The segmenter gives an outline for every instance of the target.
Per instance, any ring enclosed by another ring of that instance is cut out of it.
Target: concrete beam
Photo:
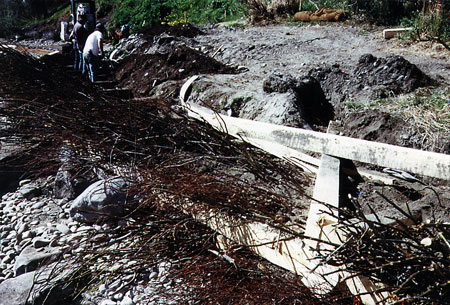
[[[220,115],[204,107],[186,101],[185,106],[190,116],[207,122],[217,129],[245,140],[261,140],[278,144],[297,150],[305,150],[356,161],[402,170],[416,174],[428,176],[446,180],[450,180],[450,155],[424,151],[381,143],[375,142],[295,128],[237,118]]]
[[[412,30],[414,28],[408,27],[406,28],[401,28],[387,29],[383,30],[383,36],[385,39],[389,39],[393,38],[397,35],[403,33],[403,32]]]

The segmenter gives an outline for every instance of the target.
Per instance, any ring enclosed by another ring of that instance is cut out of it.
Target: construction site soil
[[[235,70],[226,66],[209,57],[199,52],[184,46],[180,46],[166,54],[134,54],[129,56],[121,63],[117,67],[116,79],[120,81],[121,86],[132,89],[135,95],[144,96],[148,95],[153,87],[169,80],[182,80],[191,75],[198,74],[231,73]]]
[[[103,64],[108,78],[119,82],[119,87],[130,89],[135,97],[153,97],[164,98],[168,104],[177,104],[179,89],[187,77],[197,74],[202,75],[194,89],[193,98],[221,113],[227,113],[224,104],[238,102],[230,106],[233,116],[265,120],[267,113],[276,112],[286,117],[283,122],[290,126],[324,130],[331,118],[337,121],[337,131],[348,136],[403,146],[446,153],[450,153],[450,127],[428,137],[424,130],[398,115],[378,109],[366,110],[350,109],[344,106],[348,101],[366,104],[380,98],[404,95],[424,86],[447,86],[450,78],[450,52],[437,44],[404,42],[400,40],[383,40],[379,28],[367,28],[349,25],[331,25],[291,26],[275,25],[260,27],[239,27],[223,26],[198,28],[188,24],[172,27],[165,25],[150,28],[130,38],[121,46],[131,54],[118,62]],[[51,76],[37,67],[31,68],[19,58],[6,58],[2,56],[2,66],[10,68],[2,80],[17,97],[28,99],[36,97],[64,101],[77,96],[85,99],[83,91],[93,96],[100,94],[97,90],[75,74],[62,78],[67,73],[65,68],[52,65],[54,72]],[[272,104],[268,107],[261,106],[275,94],[285,94],[290,91],[299,92],[296,103],[304,103],[294,110],[287,108],[285,103]],[[40,59],[45,63],[67,64],[71,58],[51,56]],[[311,88],[303,85],[312,78],[319,82]],[[41,42],[29,41],[23,45],[36,47]],[[394,202],[403,200],[401,193],[391,198]],[[21,78],[25,83],[13,83],[16,77]],[[277,123],[269,115],[266,121]],[[309,101],[300,97],[310,95]],[[433,181],[445,185],[445,181]],[[415,200],[426,195],[417,195]]]
[[[430,86],[449,86],[450,72],[450,51],[430,42],[414,43],[398,40],[383,40],[379,28],[341,24],[334,24],[293,26],[279,25],[242,27],[222,26],[198,28],[188,25],[152,28],[129,38],[130,44],[123,44],[123,59],[115,62],[104,62],[104,69],[108,80],[117,82],[120,89],[130,89],[135,100],[155,99],[164,101],[169,105],[177,105],[180,87],[189,76],[202,75],[194,85],[191,97],[194,101],[212,108],[220,113],[285,125],[324,131],[331,118],[338,122],[335,132],[351,137],[450,154],[450,126],[429,136],[424,129],[398,114],[386,112],[382,107],[371,110],[347,107],[349,103],[367,105],[381,98],[403,96],[414,92],[419,88]],[[100,86],[89,84],[86,80],[59,65],[67,63],[67,59],[58,55],[40,59],[54,70],[49,74],[31,60],[23,63],[23,57],[6,56],[0,52],[1,78],[2,86],[0,92],[2,99],[20,99],[37,102],[41,99],[48,99],[60,103],[74,103],[81,100],[92,103],[102,94]],[[371,181],[362,182],[348,178],[349,187],[346,194],[342,194],[344,204],[350,207],[356,198],[364,211],[392,217],[395,209],[390,202],[408,206],[416,206],[415,211],[428,221],[450,221],[450,188],[447,182],[418,177],[418,181],[401,181],[395,185],[387,186]],[[319,107],[315,104],[319,95],[321,100]],[[434,184],[432,192],[428,186],[428,182]],[[133,47],[137,40],[141,41],[138,47]]]

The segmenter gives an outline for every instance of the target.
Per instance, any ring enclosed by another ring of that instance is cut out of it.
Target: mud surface
[[[281,26],[275,26],[240,28],[230,28],[222,27],[205,30],[205,34],[195,37],[199,44],[207,54],[213,54],[219,47],[223,46],[216,58],[226,64],[246,66],[249,70],[245,76],[250,76],[256,79],[263,79],[274,72],[287,73],[294,75],[306,73],[311,70],[322,66],[338,64],[343,72],[350,74],[358,64],[358,60],[362,55],[371,54],[377,58],[397,55],[402,56],[426,74],[439,81],[450,79],[450,52],[437,45],[421,49],[422,45],[402,46],[398,40],[386,40],[382,38],[382,28],[368,29],[345,25]]]
[[[365,29],[358,26],[342,25],[282,26],[274,26],[239,28],[231,28],[221,27],[203,30],[206,34],[197,36],[192,44],[207,54],[216,54],[215,58],[226,64],[238,66],[246,66],[247,70],[237,75],[219,75],[202,77],[197,84],[200,92],[195,93],[196,100],[204,104],[208,104],[225,113],[234,102],[238,101],[240,105],[234,107],[233,114],[240,117],[296,127],[303,127],[321,130],[297,110],[299,101],[292,89],[292,84],[305,77],[313,77],[319,81],[326,98],[334,107],[334,119],[342,122],[344,135],[411,147],[449,153],[450,136],[447,131],[433,139],[425,139],[425,132],[411,122],[407,122],[397,115],[388,113],[342,112],[343,102],[370,103],[384,97],[399,96],[425,86],[447,86],[450,78],[450,52],[438,44],[424,43],[407,43],[396,39],[386,40],[382,37],[382,28]],[[266,90],[266,83],[275,77],[279,80],[275,90]],[[325,115],[318,119],[327,122],[327,111],[322,111]]]
[[[154,86],[169,80],[181,80],[191,75],[195,74],[234,73],[235,69],[226,66],[212,58],[208,57],[197,51],[185,46],[179,46],[164,54],[134,54],[127,57],[117,68],[116,78],[122,87],[126,87],[131,89],[139,96],[148,94]]]

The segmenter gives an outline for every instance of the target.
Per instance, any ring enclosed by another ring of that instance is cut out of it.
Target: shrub
[[[5,37],[5,38],[13,34],[17,28],[18,26],[18,9],[7,4],[1,2],[0,7],[0,37]]]
[[[284,18],[282,17],[291,16],[299,9],[298,2],[291,0],[274,0],[270,1],[262,0],[247,0],[248,10],[247,15],[252,23],[254,22],[267,21],[273,20],[279,17]]]
[[[412,18],[418,13],[421,8],[422,1],[412,0],[395,1],[391,0],[375,0],[371,1],[363,0],[346,0],[349,8],[355,13],[362,14],[371,22],[380,25],[398,25],[403,18]]]
[[[236,19],[243,15],[245,4],[240,0],[169,0],[165,1],[161,0],[99,0],[97,3],[97,15],[104,16],[112,12],[113,16],[112,20],[116,27],[125,24],[129,24],[133,31],[162,22],[172,24],[187,22],[199,24],[199,23],[218,22]]]
[[[347,10],[349,5],[345,2],[347,1],[337,0],[320,0],[316,1],[308,0],[303,0],[302,3],[302,10],[306,11],[310,11],[319,9],[325,7],[332,9],[342,9]]]
[[[119,3],[117,8],[114,12],[113,19],[114,23],[118,26],[124,24],[128,24],[134,31],[138,30],[143,27],[153,25],[161,22],[167,14],[167,10],[164,8],[164,4],[159,0],[124,0]]]
[[[274,13],[269,10],[267,2],[263,0],[248,0],[248,6],[247,17],[250,19],[251,23],[255,22],[259,22],[263,20],[273,20],[275,16],[274,17]]]
[[[420,13],[416,18],[412,19],[411,23],[413,30],[410,35],[410,38],[421,40],[436,40],[446,45],[446,41],[450,41],[450,20],[443,15],[434,13],[430,14],[426,14]]]
[[[16,27],[15,19],[13,15],[9,13],[6,14],[0,17],[0,37],[6,37],[10,35],[14,32],[14,30]]]
[[[239,18],[243,15],[245,4],[240,0],[169,0],[165,3],[170,12],[165,21],[169,23],[176,23],[187,22],[199,24],[212,22],[213,23]]]
[[[109,14],[115,10],[116,10],[120,3],[120,1],[118,0],[97,0],[96,3],[96,9],[97,17],[101,18],[108,15]]]

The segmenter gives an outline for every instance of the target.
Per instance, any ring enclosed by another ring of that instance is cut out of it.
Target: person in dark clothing
[[[83,50],[86,40],[88,36],[88,32],[84,25],[86,23],[86,19],[84,15],[79,15],[78,20],[74,27],[74,28],[69,37],[69,39],[73,39],[74,61],[74,69],[77,70],[82,71],[83,74],[85,74],[85,65],[83,61]]]

